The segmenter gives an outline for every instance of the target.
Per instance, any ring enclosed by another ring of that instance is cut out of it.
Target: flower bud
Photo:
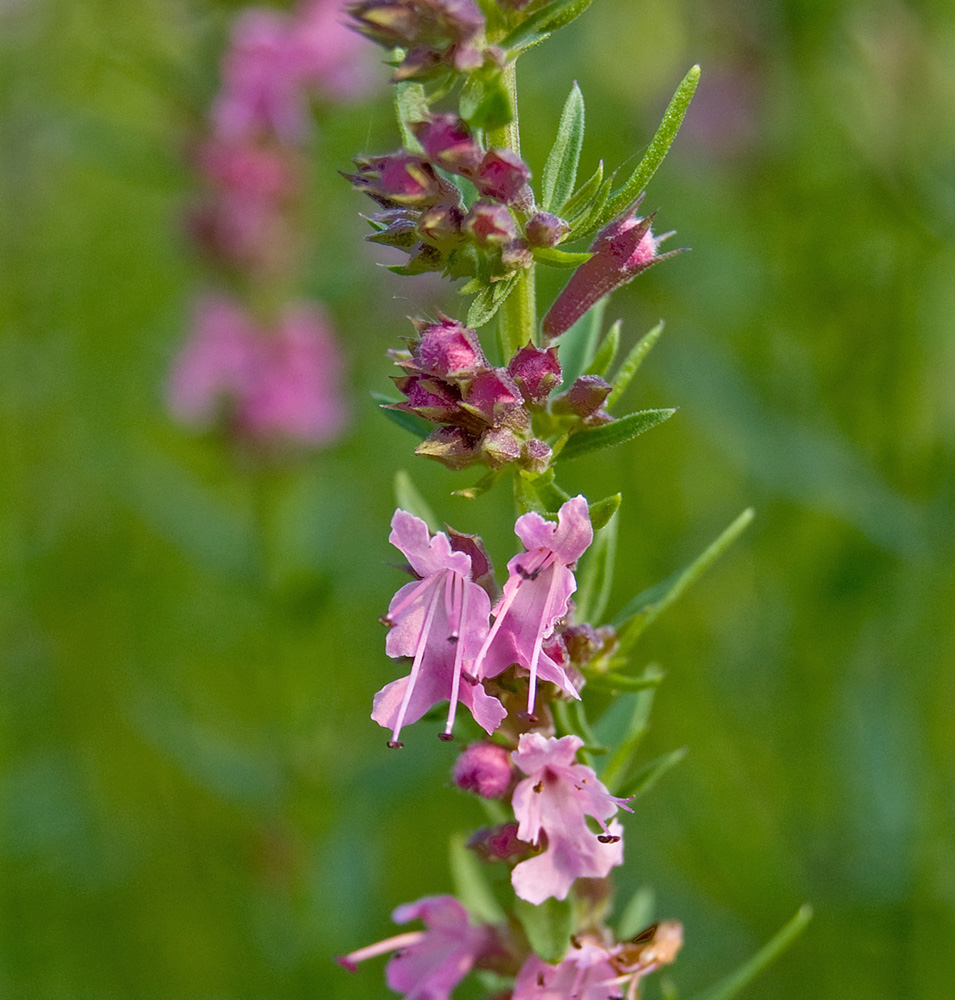
[[[516,834],[520,824],[514,822],[510,822],[495,828],[484,828],[476,832],[469,840],[467,846],[477,854],[483,861],[496,861],[507,860],[524,854],[531,850],[532,845],[519,839]]]
[[[481,461],[482,457],[470,435],[461,427],[445,426],[438,428],[416,447],[415,453],[438,461],[452,469],[459,470]]]
[[[555,398],[552,403],[552,412],[560,414],[573,414],[582,418],[589,418],[598,413],[613,388],[602,377],[595,375],[583,375],[578,378],[567,391]]]
[[[551,391],[561,382],[561,370],[556,348],[540,349],[529,343],[515,354],[508,364],[508,371],[520,389],[525,401],[533,405],[544,405]]]
[[[495,427],[500,426],[506,422],[519,426],[526,426],[528,419],[524,406],[524,401],[519,388],[504,368],[492,368],[477,374],[464,393],[464,405],[467,410],[477,416],[489,426]]]
[[[480,448],[482,456],[491,469],[497,469],[520,459],[522,448],[521,443],[512,431],[506,427],[490,428],[482,437],[480,441]]]
[[[516,153],[505,149],[491,149],[483,158],[474,182],[481,194],[507,204],[531,205],[533,200],[528,184],[531,174],[529,169]]]
[[[393,378],[398,389],[406,396],[406,400],[386,407],[413,413],[433,423],[444,423],[456,421],[460,414],[460,398],[455,394],[450,386],[433,379],[429,379],[416,375]]]
[[[426,120],[412,125],[412,131],[423,147],[428,158],[443,168],[452,172],[468,176],[477,170],[484,156],[484,152],[473,138],[467,125],[459,116],[449,113],[432,115]]]
[[[444,203],[430,207],[422,212],[417,223],[417,231],[421,237],[441,249],[450,249],[462,240],[462,225],[464,217],[462,210],[455,205]]]
[[[530,218],[525,227],[525,235],[530,246],[551,248],[560,243],[570,233],[570,226],[562,219],[552,213],[540,212]]]
[[[520,458],[521,467],[538,475],[546,471],[549,466],[553,456],[553,450],[544,442],[537,439],[531,439],[524,444]]]
[[[413,360],[420,370],[434,376],[451,379],[470,379],[489,368],[475,331],[446,316],[439,314],[440,322],[423,327],[420,338],[413,346]]]
[[[500,745],[488,742],[474,743],[467,747],[455,763],[453,775],[455,784],[463,790],[473,792],[485,798],[501,798],[506,792],[511,782],[513,772],[508,751]]]
[[[404,151],[400,151],[386,156],[355,158],[358,171],[355,175],[345,175],[357,189],[361,190],[387,208],[405,205],[423,208],[444,201],[454,201],[458,199],[458,192],[450,183],[436,174],[434,168],[428,161]]]
[[[484,200],[478,200],[472,207],[464,221],[463,229],[478,247],[485,249],[501,247],[514,240],[516,233],[515,223],[508,209],[503,205]]]
[[[529,267],[533,264],[534,258],[525,240],[521,239],[516,239],[507,244],[501,251],[501,262],[507,270],[517,270]]]

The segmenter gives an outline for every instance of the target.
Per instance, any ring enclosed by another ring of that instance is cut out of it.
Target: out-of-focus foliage
[[[483,531],[500,568],[514,549],[497,491],[472,502],[449,495],[463,480],[409,458],[413,439],[377,414],[368,393],[388,390],[385,351],[436,298],[430,277],[400,280],[378,267],[356,214],[365,207],[338,175],[354,152],[396,147],[382,70],[381,100],[322,112],[312,214],[319,240],[307,291],[327,301],[349,355],[355,424],[345,442],[301,467],[263,475],[172,426],[163,413],[162,384],[200,277],[177,227],[192,185],[181,154],[210,95],[232,3],[192,0],[5,0],[0,6],[0,456],[0,643],[3,729],[0,993],[11,998],[354,998],[387,995],[376,967],[348,976],[331,956],[389,932],[392,905],[450,888],[446,835],[481,822],[477,808],[446,783],[454,752],[421,723],[396,755],[368,716],[371,693],[392,677],[376,620],[400,579],[386,540],[394,471],[408,468],[440,518],[465,531]],[[587,99],[588,129],[580,169],[633,167],[677,82],[695,61],[704,73],[686,124],[644,203],[694,251],[645,274],[613,299],[607,318],[623,318],[624,349],[664,316],[667,330],[628,391],[634,408],[682,407],[665,426],[621,448],[568,464],[568,487],[597,498],[621,491],[620,549],[608,613],[691,559],[746,505],[757,508],[756,522],[714,570],[640,639],[645,657],[665,666],[645,760],[687,745],[687,759],[641,800],[629,826],[621,899],[643,884],[654,887],[657,915],[685,921],[687,944],[672,977],[687,997],[729,972],[808,900],[817,916],[797,946],[743,995],[755,998],[950,996],[955,974],[955,517],[955,9],[947,2],[884,0],[598,0],[576,24],[524,57],[520,85],[525,158],[540,172],[573,74]]]

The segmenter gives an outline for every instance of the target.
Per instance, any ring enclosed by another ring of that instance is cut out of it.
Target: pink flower
[[[211,112],[217,136],[232,140],[275,135],[280,141],[294,144],[301,141],[307,132],[308,123],[290,19],[277,11],[254,7],[246,10],[235,20],[222,68],[223,86]]]
[[[389,988],[405,995],[403,1000],[448,1000],[450,993],[480,958],[496,949],[496,940],[492,929],[487,925],[475,927],[469,923],[464,907],[452,896],[435,896],[398,907],[393,914],[393,920],[400,925],[419,918],[425,923],[427,930],[407,933],[382,941],[339,958],[339,964],[353,972],[358,962],[393,951],[397,952],[388,963],[386,977]]]
[[[599,232],[590,248],[594,256],[578,267],[545,316],[542,327],[546,339],[553,339],[566,331],[597,302],[656,263],[678,252],[657,255],[658,245],[668,236],[654,237],[650,228],[654,216],[643,218],[636,217],[631,211],[612,222]]]
[[[573,880],[582,877],[605,877],[612,867],[622,864],[621,826],[616,820],[608,827],[607,822],[621,807],[630,811],[625,800],[612,796],[589,767],[576,763],[576,753],[584,743],[578,736],[569,735],[558,739],[534,732],[521,734],[518,750],[512,754],[512,760],[528,777],[517,785],[511,802],[518,822],[518,838],[529,843],[540,844],[542,834],[546,835],[546,849],[536,856],[518,864],[512,872],[512,883],[518,896],[538,905],[547,897],[565,898]],[[585,822],[588,815],[595,819],[604,832],[596,836]]]
[[[364,56],[366,45],[360,35],[346,25],[343,0],[306,0],[296,14],[292,28],[292,40],[299,79],[318,97],[340,100],[356,97],[367,90],[372,80],[369,63]]]
[[[241,438],[260,444],[286,439],[312,445],[323,444],[335,438],[343,427],[345,416],[339,386],[341,363],[330,327],[321,310],[316,305],[301,305],[288,308],[274,330],[261,329],[236,303],[222,296],[207,296],[197,304],[193,335],[181,351],[170,380],[169,401],[172,414],[185,423],[207,427],[221,420]]]
[[[514,663],[528,670],[530,677],[527,712],[533,714],[538,678],[555,684],[571,697],[578,698],[577,690],[562,667],[543,650],[543,644],[553,631],[556,622],[567,612],[569,598],[576,588],[572,567],[591,543],[593,535],[586,498],[579,496],[562,504],[556,525],[534,511],[523,515],[516,521],[515,530],[527,551],[512,558],[508,564],[509,576],[501,599],[493,610],[495,619],[476,658],[475,673],[480,678],[495,677]]]
[[[389,657],[413,657],[410,674],[385,686],[374,698],[372,719],[393,732],[388,746],[400,747],[399,736],[402,725],[416,721],[437,702],[450,701],[446,727],[441,737],[450,740],[458,701],[464,704],[487,733],[493,733],[506,715],[505,709],[467,671],[487,632],[490,600],[485,590],[472,580],[472,558],[466,551],[456,551],[452,542],[443,531],[432,536],[424,521],[399,508],[392,519],[391,543],[406,555],[418,580],[402,587],[393,598],[385,622],[391,626],[385,645]]]
[[[665,921],[651,926],[631,941],[611,944],[589,938],[574,939],[572,949],[561,963],[551,965],[532,954],[525,962],[516,979],[512,1000],[624,1000],[636,1000],[639,980],[661,966],[673,962],[682,944],[682,925],[672,921]]]

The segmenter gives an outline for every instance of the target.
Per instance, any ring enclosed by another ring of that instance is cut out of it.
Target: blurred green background
[[[454,752],[422,723],[394,755],[369,717],[371,693],[394,676],[376,620],[401,579],[386,539],[394,471],[408,468],[441,516],[463,530],[484,532],[500,570],[514,549],[509,498],[496,492],[473,504],[448,494],[473,479],[410,458],[411,438],[380,417],[367,394],[388,389],[386,351],[410,331],[404,317],[432,306],[436,284],[382,272],[356,213],[367,208],[338,175],[353,153],[396,146],[382,73],[381,98],[322,113],[311,209],[317,240],[306,289],[328,302],[349,358],[353,421],[346,440],[300,467],[264,478],[166,419],[162,386],[201,278],[178,227],[193,185],[181,152],[213,87],[231,4],[194,0],[5,0],[0,5],[0,442],[0,647],[2,658],[2,778],[0,995],[16,1000],[359,998],[388,995],[378,962],[349,977],[331,957],[390,933],[393,905],[450,889],[446,835],[481,823],[481,810],[447,783]],[[645,202],[692,252],[643,276],[610,303],[629,344],[663,316],[668,328],[629,393],[632,406],[680,405],[677,418],[628,446],[569,466],[567,488],[597,497],[623,490],[622,545],[611,610],[690,559],[748,504],[758,519],[720,564],[647,634],[637,655],[666,666],[646,758],[685,745],[690,755],[630,816],[622,891],[653,885],[659,916],[683,919],[687,942],[673,976],[684,998],[733,969],[807,900],[817,914],[805,937],[744,995],[750,998],[950,998],[955,977],[955,503],[955,10],[949,0],[599,0],[576,25],[525,57],[520,78],[525,155],[538,172],[572,77],[586,94],[589,125],[582,168],[634,162],[684,71],[698,61],[704,76],[685,128]]]

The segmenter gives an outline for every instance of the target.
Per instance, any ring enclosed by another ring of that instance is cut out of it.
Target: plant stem
[[[535,264],[533,263],[519,273],[515,286],[501,307],[498,316],[498,328],[503,364],[507,362],[520,348],[528,343],[537,343],[537,321],[535,275]],[[498,148],[506,148],[520,156],[520,141],[515,62],[511,62],[503,69],[503,78],[509,94],[514,114],[512,120],[501,128],[490,131],[488,135],[489,145]]]

